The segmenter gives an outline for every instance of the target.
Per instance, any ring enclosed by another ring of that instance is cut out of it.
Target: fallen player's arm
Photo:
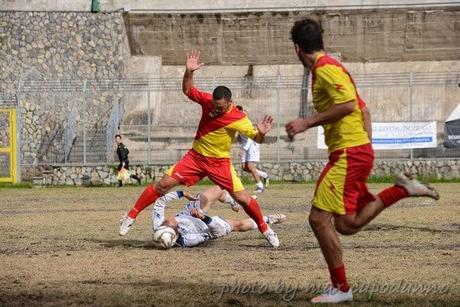
[[[154,226],[152,228],[156,229],[160,226],[161,226],[165,218],[164,217],[164,211],[167,203],[174,200],[178,199],[184,196],[184,193],[181,191],[174,191],[166,194],[160,197],[155,201],[153,209],[152,217]]]

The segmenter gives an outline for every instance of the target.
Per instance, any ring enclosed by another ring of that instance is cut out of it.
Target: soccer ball
[[[153,240],[161,245],[163,248],[168,249],[172,247],[175,243],[177,239],[177,236],[175,231],[172,227],[166,226],[160,226],[159,228],[155,230],[153,236]]]

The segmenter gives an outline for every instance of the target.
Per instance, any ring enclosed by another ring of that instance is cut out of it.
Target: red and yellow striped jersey
[[[237,132],[250,138],[254,139],[258,132],[253,126],[246,114],[239,110],[234,105],[230,110],[223,114],[216,116],[212,113],[213,107],[212,100],[213,98],[211,93],[203,92],[192,86],[186,95],[191,99],[201,105],[202,109],[202,116],[199,125],[192,147],[196,152],[206,157],[223,158],[230,158],[230,152],[233,141]]]
[[[355,110],[350,114],[335,122],[323,125],[325,136],[325,142],[328,146],[329,152],[339,149],[357,146],[370,143],[367,132],[365,131],[361,109],[365,106],[364,101],[360,98],[353,80],[351,76],[343,65],[338,61],[332,57],[326,54],[320,54],[316,59],[312,69],[312,89],[313,103],[316,111],[320,113],[325,111],[335,104],[345,103],[351,101],[355,101]]]

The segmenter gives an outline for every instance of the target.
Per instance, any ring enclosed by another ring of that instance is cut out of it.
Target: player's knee
[[[234,200],[240,205],[243,206],[248,206],[250,202],[251,198],[249,195],[250,194],[242,193],[238,193],[233,195]]]
[[[335,227],[337,232],[343,235],[352,235],[357,233],[360,229],[358,228],[350,227],[343,224],[337,224],[336,222]]]
[[[317,214],[311,213],[309,216],[309,223],[310,225],[313,229],[317,229],[323,227],[325,222],[323,218]]]
[[[161,180],[157,182],[154,187],[156,191],[157,192],[163,195],[167,193],[169,190],[169,186],[162,180]]]
[[[242,230],[242,225],[243,225],[241,221],[233,221],[232,225],[231,223],[232,231],[238,232]]]

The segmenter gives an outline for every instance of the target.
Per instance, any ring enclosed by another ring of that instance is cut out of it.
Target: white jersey
[[[177,215],[175,218],[178,224],[178,229],[180,236],[176,243],[183,247],[190,247],[195,246],[213,238],[212,237],[209,227],[201,219],[188,215]]]
[[[175,219],[178,224],[178,231],[180,235],[176,243],[183,247],[192,247],[214,238],[228,235],[231,231],[231,226],[223,219],[217,216],[210,218],[213,220],[208,225],[198,218],[191,216],[190,210],[194,208],[200,209],[200,195],[198,194],[195,201],[191,201],[185,204],[184,208],[175,216]],[[164,222],[164,210],[168,202],[183,197],[183,192],[173,191],[161,197],[155,202],[152,216],[154,225],[153,230],[157,229]]]

